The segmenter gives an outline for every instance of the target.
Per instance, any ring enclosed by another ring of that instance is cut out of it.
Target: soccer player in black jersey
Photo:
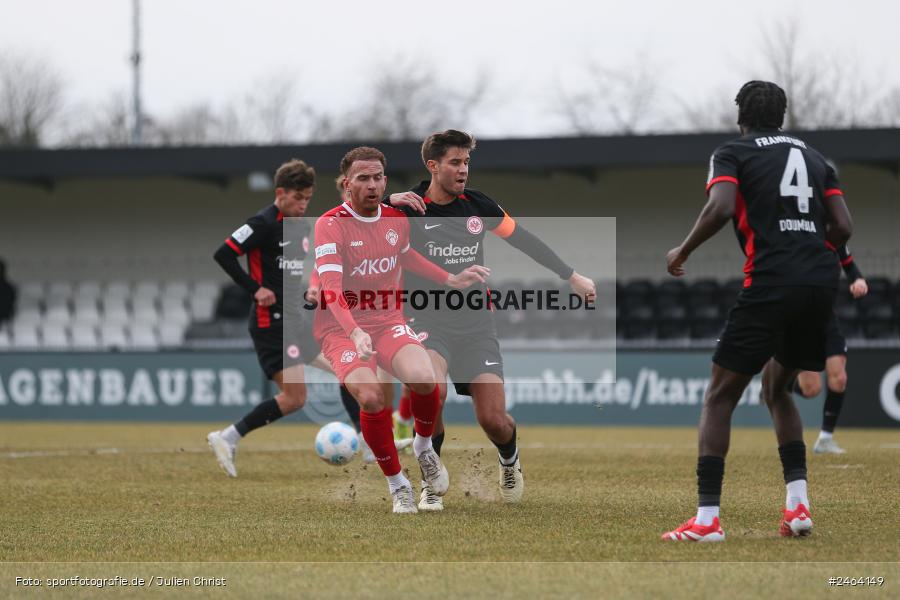
[[[277,395],[260,403],[241,419],[223,430],[212,432],[206,437],[220,465],[230,477],[237,477],[234,459],[238,441],[250,432],[298,410],[305,404],[307,392],[304,380],[304,362],[331,371],[312,336],[311,321],[304,323],[298,318],[300,325],[295,332],[284,335],[285,311],[299,308],[287,297],[286,290],[299,289],[303,274],[303,261],[309,249],[309,224],[305,221],[298,222],[297,239],[284,239],[282,220],[286,217],[303,217],[314,191],[315,171],[303,161],[294,159],[280,166],[274,177],[275,201],[250,218],[227,238],[214,255],[216,261],[234,281],[253,296],[254,301],[249,320],[249,331],[261,366],[267,377],[276,382],[280,390]],[[240,266],[238,258],[246,253],[249,273]],[[290,259],[285,259],[288,245],[296,245],[290,251]]]
[[[828,326],[826,346],[826,397],[823,408],[823,417],[821,429],[813,449],[814,453],[824,453],[842,454],[846,451],[834,441],[833,434],[842,409],[847,383],[846,365],[847,361],[847,348],[846,341],[840,329],[836,314],[832,313]],[[868,293],[867,283],[861,271],[845,245],[838,249],[838,257],[848,281],[850,294],[857,300]],[[794,390],[807,398],[816,397],[821,391],[821,375],[816,371],[803,371],[798,375]]]
[[[390,203],[403,209],[411,219],[411,245],[432,262],[455,274],[472,265],[484,265],[483,240],[488,231],[497,235],[570,283],[574,293],[592,298],[596,295],[593,281],[576,272],[561,259],[546,244],[522,227],[492,198],[480,191],[465,187],[468,179],[470,156],[477,142],[470,134],[456,130],[449,130],[428,136],[422,147],[422,159],[431,176],[430,181],[423,181],[411,191],[391,196]],[[505,502],[518,502],[522,497],[524,485],[516,441],[516,426],[513,417],[507,412],[503,381],[503,364],[491,310],[452,311],[440,310],[412,311],[407,303],[407,316],[415,318],[414,327],[428,350],[441,390],[442,406],[447,394],[445,383],[449,372],[458,393],[472,397],[477,420],[499,452],[500,471],[499,484],[501,496]],[[443,510],[442,500],[423,484],[419,510]],[[424,290],[435,286],[411,273],[405,273],[404,287],[409,290]],[[442,420],[434,432],[433,443],[439,453],[444,436]],[[460,254],[469,260],[459,260]]]
[[[691,253],[731,220],[746,258],[744,288],[729,315],[713,357],[711,380],[704,401],[699,427],[698,492],[698,514],[676,529],[662,535],[663,539],[713,542],[725,540],[718,516],[726,453],[729,446],[732,413],[751,378],[766,366],[763,376],[763,394],[774,423],[787,491],[780,533],[786,536],[809,535],[812,527],[806,486],[807,472],[801,421],[788,387],[801,370],[821,371],[824,367],[827,324],[832,313],[839,270],[833,248],[843,246],[852,233],[852,223],[834,170],[821,155],[799,138],[780,133],[787,104],[785,92],[773,82],[751,81],[742,86],[735,99],[742,136],[718,147],[712,155],[707,185],[708,201],[686,239],[667,254],[667,271],[674,276],[684,275],[684,265]]]

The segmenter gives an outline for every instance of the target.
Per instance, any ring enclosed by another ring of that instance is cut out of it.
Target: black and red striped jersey
[[[272,290],[276,296],[276,304],[266,307],[254,304],[251,315],[251,327],[265,328],[282,319],[284,313],[285,275],[292,278],[290,289],[298,289],[303,276],[303,262],[309,250],[310,225],[306,219],[291,219],[289,240],[284,235],[284,216],[275,204],[271,204],[250,218],[224,241],[238,256],[246,254],[249,275],[258,286]],[[252,288],[247,291],[256,292]]]
[[[746,257],[744,287],[806,285],[836,287],[839,275],[838,261],[833,249],[826,245],[827,212],[824,204],[830,197],[842,194],[835,170],[820,153],[799,138],[776,131],[751,133],[723,144],[711,155],[706,193],[717,183],[727,181],[738,185],[734,227],[740,246]]]

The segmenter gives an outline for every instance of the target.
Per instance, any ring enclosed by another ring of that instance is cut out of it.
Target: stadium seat
[[[129,348],[139,350],[156,350],[159,346],[159,341],[154,326],[148,323],[137,322],[129,325]]]
[[[96,302],[100,297],[102,292],[101,285],[95,281],[85,281],[83,282],[79,282],[75,287],[73,294],[73,299],[76,303],[80,300],[92,300]]]
[[[169,323],[162,323],[159,327],[158,334],[160,345],[164,347],[178,347],[184,342],[185,327],[181,325]]]
[[[100,324],[99,333],[100,345],[105,349],[123,349],[129,346],[128,339],[126,335],[124,326],[119,323],[104,322]]]
[[[84,298],[76,299],[75,306],[72,316],[73,322],[95,324],[100,321],[100,316],[97,305],[95,301],[89,301]]]
[[[17,349],[37,349],[41,346],[38,331],[38,323],[14,323],[11,329],[12,339],[12,346]]]
[[[72,283],[67,281],[52,281],[47,288],[46,298],[49,300],[58,300],[68,302],[73,295],[74,287]]]
[[[173,280],[163,284],[161,292],[161,298],[164,303],[168,299],[181,299],[182,301],[190,295],[190,290],[188,282],[181,280]]]
[[[191,296],[188,300],[189,312],[193,320],[205,321],[210,319],[214,316],[217,297],[211,296]]]
[[[41,332],[42,348],[49,350],[67,350],[70,344],[68,333],[65,326],[59,323],[45,322],[41,328]]]
[[[132,292],[132,297],[134,301],[143,300],[156,301],[160,296],[160,286],[158,282],[150,280],[144,280],[136,283]]]
[[[128,282],[120,280],[116,280],[107,283],[102,295],[106,298],[115,298],[126,299],[131,297],[131,287]]]
[[[190,291],[190,295],[194,297],[218,298],[223,286],[219,283],[208,281],[201,281],[195,283]]]
[[[71,329],[71,345],[73,349],[82,350],[96,350],[100,346],[95,325],[83,323],[74,323]]]
[[[10,336],[9,331],[5,329],[0,329],[0,351],[4,351],[9,350],[12,346],[12,341]]]

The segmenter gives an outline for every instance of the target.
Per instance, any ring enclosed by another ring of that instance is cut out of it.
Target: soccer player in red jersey
[[[320,280],[320,307],[315,316],[314,333],[340,382],[348,388],[361,407],[361,426],[363,435],[388,481],[395,513],[416,513],[417,509],[411,484],[402,471],[393,437],[391,411],[376,375],[376,366],[382,366],[410,388],[415,434],[413,448],[427,484],[440,496],[447,492],[450,477],[433,448],[431,438],[440,406],[438,388],[430,360],[417,335],[406,323],[402,310],[399,285],[401,269],[405,269],[443,285],[459,289],[484,281],[489,272],[485,267],[475,266],[453,275],[431,263],[409,247],[409,223],[403,212],[381,204],[387,181],[384,155],[375,148],[359,147],[348,152],[340,162],[349,199],[320,217],[315,226],[315,245],[316,267]]]

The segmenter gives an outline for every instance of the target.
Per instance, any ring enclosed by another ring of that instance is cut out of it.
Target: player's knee
[[[845,391],[847,383],[847,376],[846,371],[842,370],[836,373],[828,375],[828,388],[835,392],[842,393]]]
[[[801,394],[804,398],[812,398],[818,395],[821,391],[821,382],[818,377],[811,381],[800,381],[799,386]]]
[[[433,372],[429,369],[421,369],[410,375],[414,378],[406,384],[412,392],[419,395],[426,395],[432,392],[435,388],[435,384]]]
[[[513,418],[504,411],[494,411],[487,413],[478,415],[479,423],[484,431],[493,437],[500,437],[512,431],[514,424]]]
[[[363,412],[372,413],[380,412],[384,407],[384,396],[380,386],[366,386],[357,390],[355,396]]]
[[[289,414],[301,409],[305,404],[307,396],[306,387],[302,385],[292,386],[285,386],[285,390],[280,395],[280,399],[279,406],[283,414]]]

